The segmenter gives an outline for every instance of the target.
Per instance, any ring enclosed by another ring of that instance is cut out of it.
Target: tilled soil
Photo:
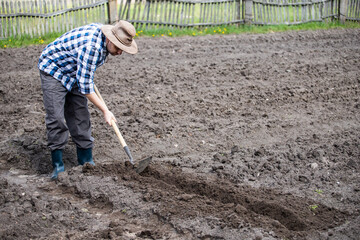
[[[248,35],[234,35],[174,38],[138,38],[139,54],[111,57],[96,71],[95,82],[108,106],[117,118],[120,129],[136,161],[152,155],[152,163],[143,173],[137,174],[130,164],[113,131],[104,121],[100,112],[89,103],[95,140],[94,157],[97,166],[76,166],[75,144],[70,140],[64,152],[65,171],[56,182],[48,180],[51,167],[50,154],[46,146],[45,118],[39,75],[36,65],[43,46],[0,50],[0,153],[0,239],[358,239],[360,232],[360,123],[359,99],[360,67],[360,29],[334,29],[330,30]]]

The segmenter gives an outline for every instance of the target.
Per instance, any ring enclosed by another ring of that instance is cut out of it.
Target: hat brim
[[[135,54],[138,52],[138,48],[136,43],[135,40],[132,41],[131,46],[126,46],[119,41],[113,34],[111,30],[114,27],[111,25],[103,25],[101,28],[101,30],[106,37],[116,46],[122,50],[130,54]]]

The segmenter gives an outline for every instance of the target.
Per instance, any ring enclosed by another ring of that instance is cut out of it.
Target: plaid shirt
[[[58,80],[61,81],[68,91],[71,91],[75,83],[79,86],[79,91],[83,94],[94,93],[94,84],[93,79],[96,68],[102,65],[109,54],[106,47],[105,35],[101,31],[101,24],[91,24],[77,28],[63,35],[47,46],[43,51],[39,59],[38,68]]]

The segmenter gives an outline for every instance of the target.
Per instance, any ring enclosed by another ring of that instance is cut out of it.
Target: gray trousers
[[[69,137],[69,132],[77,147],[85,149],[92,148],[94,139],[91,135],[91,128],[90,115],[88,109],[87,98],[78,91],[78,87],[75,85],[70,93],[61,83],[50,75],[40,70],[41,85],[43,93],[43,100],[46,113],[45,121],[47,130],[47,134],[48,146],[51,151],[58,149],[64,149]]]

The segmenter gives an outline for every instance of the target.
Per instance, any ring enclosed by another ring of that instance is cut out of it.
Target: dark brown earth
[[[132,168],[111,127],[105,124],[100,112],[90,105],[95,140],[94,157],[97,166],[76,166],[74,143],[70,141],[65,150],[66,172],[60,175],[58,183],[49,181],[48,176],[51,171],[50,153],[47,149],[41,88],[36,64],[43,46],[0,50],[0,153],[0,239],[295,239],[358,239],[360,232],[360,105],[359,101],[360,65],[360,29],[336,29],[323,31],[291,32],[260,35],[239,35],[169,38],[138,38],[139,54],[110,57],[105,65],[97,69],[95,81],[109,107],[118,119],[119,125],[136,161],[148,156],[153,156],[151,166],[139,175]]]

